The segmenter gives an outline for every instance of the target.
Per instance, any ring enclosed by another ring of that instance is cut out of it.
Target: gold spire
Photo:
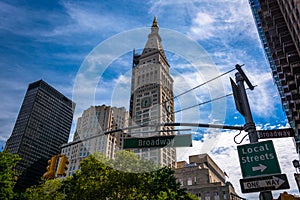
[[[156,16],[154,16],[152,27],[158,27],[157,22]]]

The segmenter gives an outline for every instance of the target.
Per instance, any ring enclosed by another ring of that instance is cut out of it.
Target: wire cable
[[[160,103],[156,105],[161,105],[167,102],[175,99],[196,89],[223,76],[227,74],[232,72],[233,71],[237,69],[235,68],[232,69],[217,76],[211,79],[196,86],[177,95],[172,98],[166,100],[161,103]],[[216,101],[220,99],[225,98],[229,96],[233,95],[233,93],[231,93],[220,97],[203,102],[199,103],[195,105],[190,106],[186,108],[181,109],[170,113],[168,114],[173,114],[187,110],[192,108]],[[150,122],[157,119],[160,119],[166,116],[164,115],[162,116],[158,116],[154,118],[150,118],[149,120]],[[110,129],[111,128],[106,128],[108,129],[103,130],[104,132]],[[131,117],[132,118],[136,117],[135,116],[135,115]],[[128,121],[132,119],[129,119],[125,121]]]
[[[222,75],[221,73],[220,75],[213,78],[194,87],[190,89],[175,96],[174,96],[173,100],[174,99],[178,98],[178,97],[183,95],[204,85],[217,79],[227,74],[232,72],[233,71],[237,69],[234,68],[230,70],[226,72],[225,71]],[[172,100],[172,99],[170,99],[165,102]]]
[[[233,71],[237,69],[235,68],[232,69],[217,76],[211,79],[196,86],[181,93],[175,96],[164,101],[161,101],[163,102],[156,105],[161,105],[165,103],[175,99],[194,90],[200,87],[205,85],[206,84],[215,80],[227,74],[232,72]],[[204,103],[200,103],[200,104],[195,105],[187,108],[183,110],[186,110],[197,106],[200,105],[204,104]],[[171,113],[169,114],[173,114],[181,111],[182,110]],[[217,100],[221,98],[224,98],[225,96],[224,97],[220,97],[214,100]],[[207,101],[206,103],[210,103],[212,101]],[[133,118],[137,115],[133,115],[132,118]],[[128,121],[130,120],[129,118]]]
[[[225,98],[229,96],[233,95],[233,93],[229,93],[229,94],[222,96],[206,101],[190,106],[176,111],[170,113],[168,114],[173,114],[187,110],[195,107],[200,106],[205,104],[210,103],[214,101],[221,100],[219,99]],[[165,116],[159,116],[154,118],[151,118],[150,122],[152,120],[163,118]],[[249,90],[249,88],[246,88],[246,90]],[[257,87],[257,85],[253,86],[256,87]]]
[[[203,102],[187,107],[180,110],[175,111],[172,113],[170,114],[175,114],[175,113],[190,109],[195,107],[200,106],[205,104],[210,103],[214,101],[216,101],[229,96],[233,95],[233,93],[229,93],[231,94],[223,95],[225,96],[218,97],[214,99],[213,99]]]

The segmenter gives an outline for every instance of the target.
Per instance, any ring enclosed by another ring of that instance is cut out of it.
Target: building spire
[[[163,47],[162,48],[161,39],[159,33],[158,34],[159,29],[156,18],[154,15],[153,23],[151,28],[151,32],[148,36],[148,39],[145,46],[143,51],[139,59],[140,61],[143,60],[142,63],[144,62],[143,58],[147,59],[145,61],[146,63],[149,59],[148,57],[154,53],[155,52],[159,53],[166,61],[166,58]],[[157,60],[159,60],[158,58]]]
[[[154,16],[152,27],[158,27],[156,16]]]

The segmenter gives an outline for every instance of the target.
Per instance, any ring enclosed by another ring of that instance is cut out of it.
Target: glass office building
[[[16,166],[16,171],[20,174],[16,186],[18,188],[25,188],[38,182],[43,174],[46,170],[47,162],[52,156],[60,153],[60,146],[68,141],[70,131],[73,118],[73,111],[75,104],[69,99],[41,79],[39,81],[29,84],[28,88],[11,135],[6,144],[5,149],[11,153],[19,155],[22,159]]]
[[[279,92],[284,110],[290,125],[295,131],[296,135],[295,140],[298,154],[300,151],[300,139],[299,135],[300,125],[300,59],[300,0],[251,0],[249,1],[261,41],[266,57],[269,62],[274,80]]]

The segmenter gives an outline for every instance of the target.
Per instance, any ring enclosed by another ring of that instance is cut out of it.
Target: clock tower
[[[169,135],[175,134],[174,127],[153,126],[158,124],[175,121],[174,110],[173,80],[170,74],[170,68],[163,48],[161,42],[161,38],[158,33],[159,29],[156,18],[155,16],[151,28],[151,32],[148,36],[148,39],[141,54],[133,53],[132,77],[131,84],[130,113],[131,120],[130,122],[130,126],[142,126],[139,128],[130,130],[131,137],[145,137]],[[133,151],[142,158],[148,160],[152,160],[153,162],[162,166],[174,167],[176,160],[176,149],[167,146],[162,148],[134,149]]]

